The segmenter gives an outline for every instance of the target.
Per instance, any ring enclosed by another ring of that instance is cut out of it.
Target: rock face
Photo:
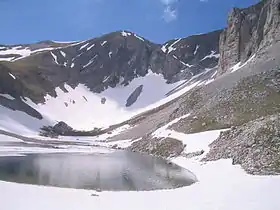
[[[269,116],[260,118],[238,127],[234,127],[230,130],[222,133],[218,139],[213,142],[210,146],[210,152],[206,156],[205,160],[211,161],[226,158],[233,158],[233,164],[239,164],[248,172],[252,174],[269,175],[267,174],[280,175],[280,114],[278,114]]]
[[[133,92],[128,98],[126,103],[126,107],[128,107],[132,105],[134,102],[135,104],[135,102],[140,95],[142,91],[143,87],[143,85],[140,85],[140,86],[136,88]]]
[[[162,51],[170,55],[174,58],[178,60],[184,65],[184,69],[188,69],[187,71],[183,71],[178,75],[173,80],[183,77],[187,77],[187,78],[202,72],[206,69],[212,68],[218,65],[219,57],[220,57],[219,50],[219,41],[222,30],[218,30],[216,31],[205,34],[195,35],[188,37],[180,39],[171,40],[165,43],[161,48]]]
[[[250,56],[254,55],[258,50],[263,50],[269,46],[274,42],[278,42],[280,33],[279,27],[280,19],[280,0],[263,0],[257,4],[245,9],[241,9],[235,8],[230,12],[228,19],[228,25],[226,29],[222,32],[220,39],[220,57],[219,64],[220,70],[219,74],[222,74],[228,71],[234,65],[239,62],[243,62],[247,60]]]

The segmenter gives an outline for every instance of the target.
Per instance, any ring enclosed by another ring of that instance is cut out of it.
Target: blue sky
[[[0,44],[29,43],[44,40],[50,40],[67,41],[87,39],[118,30],[123,29],[132,31],[154,42],[161,43],[173,38],[182,37],[194,34],[207,32],[225,27],[227,14],[232,7],[246,7],[259,1],[260,0],[23,0],[0,0],[0,11],[1,27]]]

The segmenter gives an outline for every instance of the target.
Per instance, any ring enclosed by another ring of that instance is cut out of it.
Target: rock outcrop
[[[140,95],[142,91],[143,87],[143,85],[139,85],[141,86],[138,86],[128,98],[126,103],[126,107],[128,107],[132,105],[132,104],[136,102],[137,99]]]
[[[219,65],[220,69],[219,74],[222,74],[228,71],[234,65],[239,62],[243,63],[250,57],[259,51],[265,50],[268,47],[274,42],[279,41],[280,31],[280,0],[263,0],[257,4],[250,7],[244,9],[234,8],[230,13],[228,19],[228,25],[226,29],[222,32],[220,39],[220,56]]]
[[[247,172],[252,174],[267,175],[269,174],[278,175],[280,174],[280,114],[276,114],[269,116],[260,118],[238,127],[232,127],[232,129],[221,133],[218,139],[213,142],[210,146],[210,152],[206,156],[204,160],[211,161],[222,159],[230,158],[233,160],[233,164],[240,164]]]
[[[168,138],[154,138],[150,136],[147,136],[142,138],[142,140],[137,141],[133,142],[129,149],[130,150],[134,152],[138,152],[160,157],[165,158],[177,157],[178,156],[182,153],[185,147],[185,145],[180,141],[172,138],[166,137]]]

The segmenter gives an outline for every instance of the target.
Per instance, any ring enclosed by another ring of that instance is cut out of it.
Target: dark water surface
[[[195,175],[189,171],[174,164],[166,161],[162,159],[125,151],[116,152],[105,154],[35,154],[17,157],[0,157],[0,180],[23,183],[72,188],[100,190],[103,191],[128,191],[145,190],[168,189],[191,185],[196,181]]]

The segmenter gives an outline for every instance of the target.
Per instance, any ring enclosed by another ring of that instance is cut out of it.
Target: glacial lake
[[[196,178],[194,174],[188,170],[162,159],[146,155],[124,151],[115,151],[117,152],[106,153],[84,154],[32,154],[24,156],[6,157],[0,157],[0,180],[12,182],[32,184],[38,185],[51,186],[81,189],[90,189],[100,191],[146,191],[164,189],[172,189],[190,185],[196,182]]]

